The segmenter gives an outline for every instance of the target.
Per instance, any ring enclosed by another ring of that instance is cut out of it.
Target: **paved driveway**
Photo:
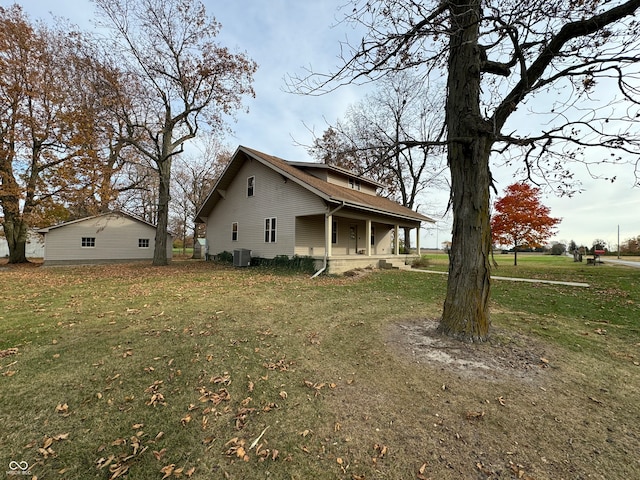
[[[611,259],[604,257],[606,258],[602,261],[605,263],[609,263],[614,264],[623,265],[635,268],[640,268],[640,262],[636,261],[623,260]]]

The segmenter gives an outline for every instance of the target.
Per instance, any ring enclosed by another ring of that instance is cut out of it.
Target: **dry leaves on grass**
[[[187,477],[191,477],[195,471],[195,466],[185,470],[182,466],[177,468],[175,464],[171,464],[161,468],[160,472],[164,474],[162,480],[166,479],[172,476],[180,477],[184,474]]]
[[[199,401],[203,403],[210,402],[215,405],[219,405],[222,401],[230,401],[231,397],[227,389],[225,388],[220,389],[216,392],[208,390],[204,387],[201,387],[197,389],[200,394]]]
[[[54,435],[53,437],[45,436],[37,450],[38,454],[40,454],[44,460],[48,459],[48,458],[57,456],[55,452],[52,447],[54,443],[63,440],[69,440],[69,433]],[[24,449],[32,448],[39,444],[36,440],[26,445]]]
[[[123,452],[117,455],[112,454],[107,457],[102,457],[96,461],[96,467],[101,470],[108,467],[108,471],[111,473],[110,480],[114,480],[127,474],[136,459],[142,455],[147,451],[148,446],[141,447],[138,437],[131,437],[137,440],[131,444],[131,452]],[[122,445],[126,445],[126,439],[123,444],[121,438],[113,442]]]
[[[238,437],[235,437],[229,440],[225,445],[227,449],[224,453],[226,456],[233,459],[238,458],[245,462],[249,462],[251,458],[249,454],[251,450],[255,448],[255,458],[260,462],[270,459],[275,462],[279,457],[279,450],[275,449],[266,448],[266,441],[259,443],[268,428],[267,426],[262,432],[251,444],[248,448],[246,445],[246,440]]]
[[[15,355],[18,354],[18,348],[12,347],[14,348],[9,348],[4,350],[0,350],[0,358],[3,358],[11,355]]]
[[[162,380],[155,380],[154,383],[145,389],[145,393],[151,394],[150,399],[144,404],[155,407],[158,405],[166,405],[165,398],[163,394],[158,391],[161,386],[162,386],[163,382]]]
[[[314,396],[316,396],[320,395],[322,389],[327,386],[331,389],[334,389],[338,386],[334,383],[327,383],[323,382],[315,383],[311,381],[307,380],[304,380],[304,384],[309,388],[313,390],[314,390]]]

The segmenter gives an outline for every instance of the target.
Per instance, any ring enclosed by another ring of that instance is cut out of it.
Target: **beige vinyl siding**
[[[144,260],[153,258],[156,228],[128,217],[116,214],[110,214],[92,218],[51,229],[45,235],[45,264],[109,262],[113,261]],[[81,247],[83,237],[90,238],[95,238],[95,247]],[[139,239],[149,239],[149,248],[139,248]],[[167,248],[167,255],[171,258],[171,240],[169,236]]]
[[[327,208],[321,199],[301,186],[254,160],[246,160],[225,192],[225,197],[216,204],[207,220],[207,237],[209,244],[209,254],[215,255],[223,251],[233,252],[234,249],[250,249],[254,257],[272,258],[277,255],[293,256],[296,252],[296,216],[303,216],[315,214],[324,214]],[[265,218],[277,218],[277,241],[273,243],[264,243]],[[250,175],[255,177],[254,197],[247,197],[246,191],[247,179]],[[238,240],[234,242],[230,239],[232,222],[238,222]]]
[[[356,176],[348,176],[334,172],[330,172],[327,179],[328,183],[336,184],[337,185],[348,188],[352,188],[349,179],[356,180],[360,182],[360,188],[355,190],[372,195],[376,195],[377,191],[375,187],[371,186],[365,179],[360,178]]]
[[[317,215],[311,216],[298,217],[296,220],[296,241],[295,254],[301,256],[323,256],[325,253],[325,240],[324,229],[325,215]]]

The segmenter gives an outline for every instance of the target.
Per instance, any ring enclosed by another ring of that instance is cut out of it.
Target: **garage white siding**
[[[44,257],[46,265],[120,262],[129,261],[149,260],[153,259],[155,235],[156,230],[153,226],[128,215],[116,212],[88,218],[45,229],[45,246]],[[169,235],[167,243],[167,255],[171,259],[172,247],[172,240]]]

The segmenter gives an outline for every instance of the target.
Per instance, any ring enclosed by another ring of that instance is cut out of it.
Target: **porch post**
[[[366,223],[366,235],[365,233],[366,239],[366,245],[365,252],[366,256],[371,256],[371,220],[367,218]]]
[[[420,233],[421,225],[419,222],[417,229],[416,230],[416,244],[417,254],[419,258],[421,255],[420,237]]]
[[[399,225],[395,223],[394,228],[394,255],[399,255]]]
[[[332,225],[333,223],[332,218],[333,218],[331,214],[325,216],[325,256],[330,257],[332,253]]]

